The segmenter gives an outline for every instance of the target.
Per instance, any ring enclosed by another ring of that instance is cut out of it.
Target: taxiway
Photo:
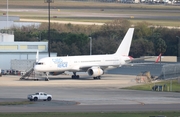
[[[9,106],[0,106],[0,112],[106,112],[115,111],[119,112],[126,111],[166,111],[179,110],[180,106],[179,101],[180,97],[179,93],[171,92],[163,92],[145,91],[127,90],[121,88],[129,86],[136,85],[138,84],[134,80],[136,76],[132,75],[120,75],[104,74],[101,80],[94,80],[88,76],[83,76],[82,75],[83,79],[73,80],[69,78],[69,75],[61,75],[57,77],[51,77],[49,81],[20,81],[19,78],[21,76],[4,76],[0,78],[0,101],[11,100],[27,100],[27,95],[37,92],[42,91],[52,94],[53,98],[52,102],[41,101],[34,104],[27,105]]]

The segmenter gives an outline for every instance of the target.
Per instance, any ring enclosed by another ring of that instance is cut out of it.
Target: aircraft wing
[[[133,58],[132,60],[126,61],[128,63],[125,65],[132,65],[130,66],[137,65],[147,64],[158,63],[159,62],[161,57],[161,52],[158,57],[156,56],[143,57],[137,58]],[[139,62],[139,61],[147,59],[151,59],[152,58],[158,58],[153,62]],[[134,62],[135,62],[135,63],[134,64]]]
[[[99,66],[81,66],[80,69],[82,71],[86,71],[84,72],[89,71],[87,70],[93,67],[99,67],[103,70],[116,68],[120,66],[119,65],[113,66],[104,66],[106,65],[102,66],[103,65]]]
[[[155,58],[155,56],[150,56],[148,57],[143,57],[137,58],[133,58],[130,60],[125,60],[126,63],[136,62],[147,59]],[[156,61],[157,61],[157,60],[156,59]]]

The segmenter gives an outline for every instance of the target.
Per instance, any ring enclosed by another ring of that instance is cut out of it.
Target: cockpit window
[[[43,63],[41,62],[38,63],[37,61],[36,65],[43,65]]]

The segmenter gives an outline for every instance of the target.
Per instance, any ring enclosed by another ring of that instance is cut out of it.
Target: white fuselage
[[[124,64],[125,64],[125,60],[129,60],[130,58],[126,56],[117,56],[113,54],[109,55],[98,55],[80,56],[73,56],[55,57],[47,57],[39,60],[38,63],[39,64],[36,64],[34,68],[36,71],[45,72],[57,72],[70,71],[74,72],[79,71],[83,71],[88,70],[84,68],[90,68],[92,66],[101,66],[102,68],[104,67],[106,69],[113,67],[118,67]]]

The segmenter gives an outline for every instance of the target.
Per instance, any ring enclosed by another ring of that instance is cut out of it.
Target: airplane
[[[34,70],[40,72],[44,72],[46,73],[46,77],[45,80],[47,81],[49,80],[48,75],[51,72],[62,72],[62,73],[66,71],[73,72],[72,79],[78,79],[80,75],[76,75],[76,72],[87,72],[89,76],[91,76],[95,79],[100,79],[101,77],[101,75],[103,75],[105,70],[112,69],[119,67],[126,64],[133,59],[133,58],[129,56],[129,53],[133,35],[134,31],[134,28],[129,28],[127,32],[117,50],[114,54],[96,55],[89,55],[75,56],[71,56],[51,57],[47,57],[43,58],[36,62],[36,65],[34,66]],[[38,58],[37,56],[36,59]]]

